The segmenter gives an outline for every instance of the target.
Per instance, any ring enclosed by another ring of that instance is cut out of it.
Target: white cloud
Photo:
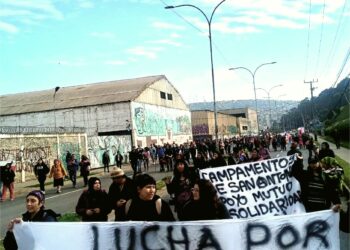
[[[46,15],[44,16],[50,17],[56,19],[63,19],[63,14],[55,7],[53,2],[49,0],[37,0],[33,1],[21,0],[1,0],[1,4],[3,9],[13,8],[14,7],[18,10],[19,7],[21,11],[22,10],[28,10],[40,11],[38,12]]]
[[[176,30],[183,30],[187,29],[183,26],[173,24],[169,23],[156,21],[157,22],[153,22],[152,25],[153,27],[161,29]]]
[[[174,33],[170,34],[170,37],[173,38],[178,38],[182,37],[182,36],[176,33]]]
[[[0,21],[0,30],[10,33],[16,33],[20,30],[17,27],[11,24],[4,22]]]
[[[242,16],[230,18],[223,18],[224,21],[228,23],[240,23],[255,26],[266,26],[282,28],[297,29],[301,29],[305,28],[305,24],[301,24],[291,20],[279,18],[262,14],[258,15],[260,16]]]
[[[18,25],[36,25],[40,23],[44,20],[50,19],[63,20],[63,14],[56,7],[53,1],[49,0],[37,0],[33,1],[27,0],[0,0],[0,7],[1,5],[0,13],[0,17],[4,17],[10,19],[12,24],[2,22],[0,30],[7,32],[16,33],[20,30],[18,27],[14,25],[15,22],[17,26]]]
[[[169,45],[177,47],[179,47],[183,46],[183,44],[178,42],[166,39],[163,39],[159,40],[150,41],[147,43],[158,44],[162,44]]]
[[[157,53],[155,53],[164,49],[160,48],[147,48],[139,46],[133,48],[127,49],[127,53],[138,56],[142,56],[151,59],[156,59],[157,57]]]
[[[258,31],[252,27],[261,26],[265,26],[278,28],[299,29],[306,29],[309,17],[309,7],[310,1],[306,0],[302,1],[278,0],[264,0],[260,1],[252,0],[246,0],[244,1],[226,1],[218,8],[215,14],[215,19],[212,25],[217,27],[218,30],[225,33],[231,33],[256,32]],[[324,0],[314,0],[312,3],[311,17],[310,18],[312,25],[319,25],[322,23],[334,23],[332,14],[342,8],[345,0],[326,1],[325,16],[322,15]],[[211,0],[200,0],[195,3],[198,7],[206,6],[202,10],[209,15],[210,11],[208,13],[207,9],[212,10],[215,6]],[[245,30],[241,27],[233,29],[229,27],[236,26],[234,23],[249,24],[251,27]],[[195,26],[196,26],[205,31],[207,30],[207,24],[202,20],[200,24],[197,20]],[[229,23],[221,23],[221,20],[223,20]],[[219,19],[221,17],[226,17],[226,18]]]

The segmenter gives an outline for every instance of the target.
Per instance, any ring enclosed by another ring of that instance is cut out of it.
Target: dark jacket
[[[46,176],[50,171],[49,167],[43,162],[41,163],[37,163],[34,167],[34,172],[37,177],[38,175],[38,179],[46,179]]]
[[[300,183],[302,180],[303,171],[304,166],[303,163],[303,159],[301,159],[297,158],[295,162],[293,163],[291,171],[291,175],[294,176]],[[287,152],[287,156],[294,155],[294,154],[298,154],[299,157],[302,157],[302,152],[297,149],[292,149]]]
[[[333,186],[331,182],[327,177],[322,171],[318,171],[319,175],[317,176],[314,175],[312,170],[308,169],[303,171],[303,176],[301,183],[301,198],[303,202],[307,212],[310,212],[323,210],[330,209],[331,204],[340,204],[340,198],[337,189]]]
[[[90,161],[88,160],[82,160],[82,162],[81,160],[79,164],[80,168],[80,172],[82,176],[87,175],[89,175],[90,171],[89,165],[90,167]]]
[[[82,217],[82,221],[107,221],[107,216],[110,211],[110,209],[108,201],[108,196],[105,190],[96,191],[92,190],[84,190],[80,197],[76,206],[76,213]],[[90,209],[94,209],[95,208],[100,208],[101,212],[100,213],[89,216],[86,214],[86,210]]]
[[[126,180],[124,184],[123,189],[120,189],[119,185],[113,182],[110,186],[109,188],[108,197],[111,211],[113,208],[115,211],[115,221],[117,221],[121,220],[124,216],[124,208],[123,206],[118,208],[116,204],[118,200],[123,199],[127,201],[135,196],[136,192],[136,187],[135,187],[133,182],[130,178],[126,177]]]
[[[218,167],[227,166],[227,163],[223,157],[219,156],[218,158],[209,160],[208,165],[213,168]]]
[[[61,215],[55,213],[52,209],[46,210],[45,211],[43,207],[32,219],[31,216],[28,212],[22,214],[22,219],[23,221],[42,222],[56,222],[58,217]],[[6,250],[13,250],[18,249],[18,247],[13,232],[7,231],[6,235],[4,239],[3,244]]]
[[[318,155],[318,159],[321,160],[326,157],[330,157],[335,158],[335,155],[333,150],[331,149],[327,148],[325,149],[320,149]]]
[[[161,200],[161,210],[160,214],[158,214],[156,206],[156,201],[161,198],[160,197],[156,195],[155,195],[153,199],[149,201],[145,201],[140,199],[139,197],[135,197],[132,201],[131,203],[125,219],[127,220],[138,221],[175,221],[174,217],[171,210],[169,206],[165,201]]]
[[[182,220],[186,221],[191,220],[205,220],[226,219],[230,219],[231,217],[227,209],[224,204],[220,202],[218,203],[216,209],[213,204],[211,207],[210,204],[204,204],[200,200],[198,201],[191,199],[183,208],[183,216]]]
[[[78,163],[77,159],[70,159],[68,163],[67,164],[67,169],[69,173],[72,173],[73,171],[73,173],[78,171],[79,167],[79,163]]]
[[[9,185],[13,182],[14,182],[15,174],[16,173],[12,170],[11,166],[8,165],[4,167],[1,167],[1,181],[2,181],[4,185],[8,186]]]

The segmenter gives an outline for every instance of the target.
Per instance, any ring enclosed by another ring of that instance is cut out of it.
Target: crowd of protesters
[[[293,135],[285,134],[266,134],[261,137],[238,137],[218,141],[206,140],[181,144],[167,143],[162,146],[153,144],[146,148],[133,147],[129,154],[129,160],[134,173],[132,178],[127,177],[121,165],[123,159],[121,155],[116,157],[117,166],[110,172],[109,167],[110,159],[104,159],[104,171],[110,174],[112,181],[108,192],[101,188],[102,184],[100,179],[96,177],[89,177],[90,163],[86,156],[82,156],[79,163],[73,155],[67,153],[68,174],[73,186],[76,187],[76,174],[79,168],[84,179],[84,189],[76,205],[76,213],[85,221],[107,221],[109,212],[115,211],[115,221],[172,221],[176,218],[181,221],[196,220],[226,219],[231,218],[229,212],[219,198],[215,189],[211,182],[199,179],[199,169],[212,168],[271,159],[270,150],[288,151],[287,155],[297,154],[297,159],[292,168],[291,174],[297,178],[301,185],[301,200],[304,204],[307,212],[317,211],[331,208],[335,211],[339,211],[340,205],[341,179],[343,171],[335,159],[334,153],[327,143],[322,143],[320,149],[316,148],[311,136],[297,134]],[[55,160],[50,172],[41,159],[36,166],[35,173],[40,183],[40,190],[34,191],[27,195],[27,212],[21,218],[25,221],[55,221],[57,216],[54,212],[44,209],[45,190],[44,185],[47,174],[54,179],[54,184],[59,194],[67,173],[59,160]],[[156,180],[148,173],[152,164],[157,172],[172,171],[172,178],[163,178],[175,209],[175,217],[168,203],[156,194]],[[14,244],[12,229],[14,223],[18,223],[20,219],[15,219],[10,222],[7,235],[4,244]],[[304,170],[301,148],[309,149],[308,168]],[[6,194],[6,188],[12,189],[10,183],[3,180],[4,189],[2,199]],[[1,172],[2,180],[5,172]]]

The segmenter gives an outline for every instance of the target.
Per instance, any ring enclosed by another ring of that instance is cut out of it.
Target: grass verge
[[[73,213],[66,213],[64,214],[60,217],[58,219],[59,222],[80,222],[81,220],[80,216],[79,216],[75,213],[71,212]]]
[[[350,164],[342,159],[340,157],[336,156],[336,159],[340,166],[343,168],[344,172],[344,181],[346,185],[350,188]]]

